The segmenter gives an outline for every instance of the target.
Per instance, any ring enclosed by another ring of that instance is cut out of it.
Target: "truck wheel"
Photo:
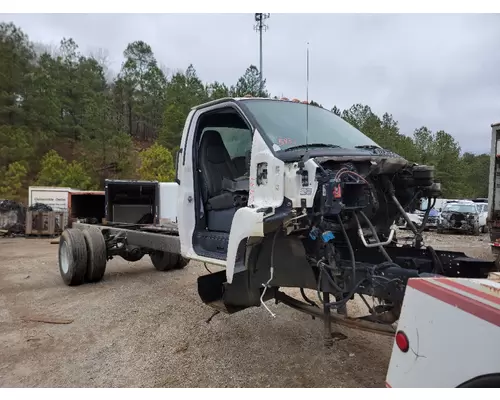
[[[168,271],[174,269],[182,269],[187,265],[188,261],[178,254],[175,254],[167,252],[155,251],[149,255],[155,268],[160,271]]]
[[[59,270],[64,283],[69,286],[76,286],[84,283],[87,269],[87,248],[83,232],[77,229],[66,229],[60,237],[58,254],[59,260]]]
[[[87,282],[91,282],[92,283],[100,281],[105,273],[107,258],[106,244],[103,236],[100,230],[91,228],[83,231],[83,236],[84,236],[87,249],[87,269],[85,278]]]
[[[183,269],[189,263],[189,259],[187,259],[181,256],[179,256],[179,260],[175,268],[178,269]]]

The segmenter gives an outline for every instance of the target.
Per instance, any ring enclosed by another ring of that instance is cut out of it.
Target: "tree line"
[[[178,148],[185,119],[193,106],[207,101],[225,97],[247,95],[271,97],[265,86],[260,93],[259,70],[253,65],[249,66],[237,82],[229,86],[222,82],[203,83],[192,64],[185,70],[171,72],[159,64],[150,45],[140,40],[128,44],[123,53],[124,60],[118,73],[113,77],[105,52],[82,54],[74,40],[63,38],[57,47],[32,42],[20,28],[11,23],[0,23],[0,198],[25,201],[28,185],[48,185],[67,186],[82,189],[101,189],[105,179],[156,179],[164,181],[172,180],[174,175],[173,155]],[[487,196],[489,155],[464,153],[455,139],[445,131],[432,132],[424,126],[416,129],[411,137],[401,133],[397,121],[388,113],[378,117],[367,105],[356,104],[344,111],[334,106],[332,111],[365,133],[379,144],[414,162],[434,165],[446,197],[466,197]],[[313,105],[322,106],[312,100]]]

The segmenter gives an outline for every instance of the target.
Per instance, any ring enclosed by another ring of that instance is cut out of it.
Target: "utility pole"
[[[260,85],[259,89],[260,93],[258,94],[262,95],[263,91],[263,53],[262,49],[263,37],[263,31],[267,31],[268,26],[263,22],[270,17],[270,13],[255,13],[255,19],[256,23],[253,28],[259,33],[259,42],[260,60],[259,73]]]

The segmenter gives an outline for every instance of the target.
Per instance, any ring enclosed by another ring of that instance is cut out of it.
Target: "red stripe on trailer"
[[[387,388],[392,388],[392,386],[387,382],[385,382],[386,389]]]
[[[424,293],[445,303],[458,308],[483,320],[500,327],[500,309],[491,306],[443,287],[432,283],[423,279],[416,278],[408,280],[408,285],[414,289]]]
[[[459,282],[444,278],[445,279],[436,278],[435,280],[445,285],[450,286],[463,291],[491,302],[495,304],[500,305],[500,297],[489,294],[477,289],[470,287]],[[499,289],[491,288],[492,292]],[[486,286],[483,287],[487,288]]]

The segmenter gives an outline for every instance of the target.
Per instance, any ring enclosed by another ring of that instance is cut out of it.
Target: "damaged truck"
[[[243,97],[221,99],[194,107],[187,116],[176,161],[176,193],[168,195],[159,190],[158,183],[133,182],[111,185],[106,190],[106,223],[98,226],[76,223],[61,235],[59,247],[59,271],[67,286],[99,281],[104,275],[107,260],[118,255],[132,262],[149,254],[155,268],[164,271],[184,268],[190,260],[221,266],[225,269],[198,278],[198,292],[202,302],[218,310],[232,314],[248,308],[261,306],[274,316],[265,303],[272,301],[279,302],[323,320],[325,346],[332,346],[332,322],[393,336],[409,278],[438,276],[484,278],[494,269],[494,263],[469,257],[461,252],[441,251],[425,245],[422,233],[435,199],[441,195],[440,185],[434,181],[434,167],[416,164],[378,145],[364,134],[330,111],[296,100]],[[147,205],[151,213],[148,219],[124,222],[113,220],[113,201],[125,205]],[[413,202],[417,205],[421,198],[427,198],[429,205],[420,227],[416,228],[404,211]],[[367,315],[355,318],[348,316],[346,305],[356,294],[366,303]],[[394,221],[403,216],[412,233],[406,240],[397,237]],[[299,288],[302,299],[284,293],[288,288]],[[166,210],[174,211],[176,217],[166,220],[159,216]]]
[[[438,233],[442,233],[450,231],[455,232],[462,232],[477,236],[480,234],[483,226],[480,222],[480,211],[474,202],[470,201],[456,201],[454,202],[450,202],[444,205],[439,218],[437,229]]]

